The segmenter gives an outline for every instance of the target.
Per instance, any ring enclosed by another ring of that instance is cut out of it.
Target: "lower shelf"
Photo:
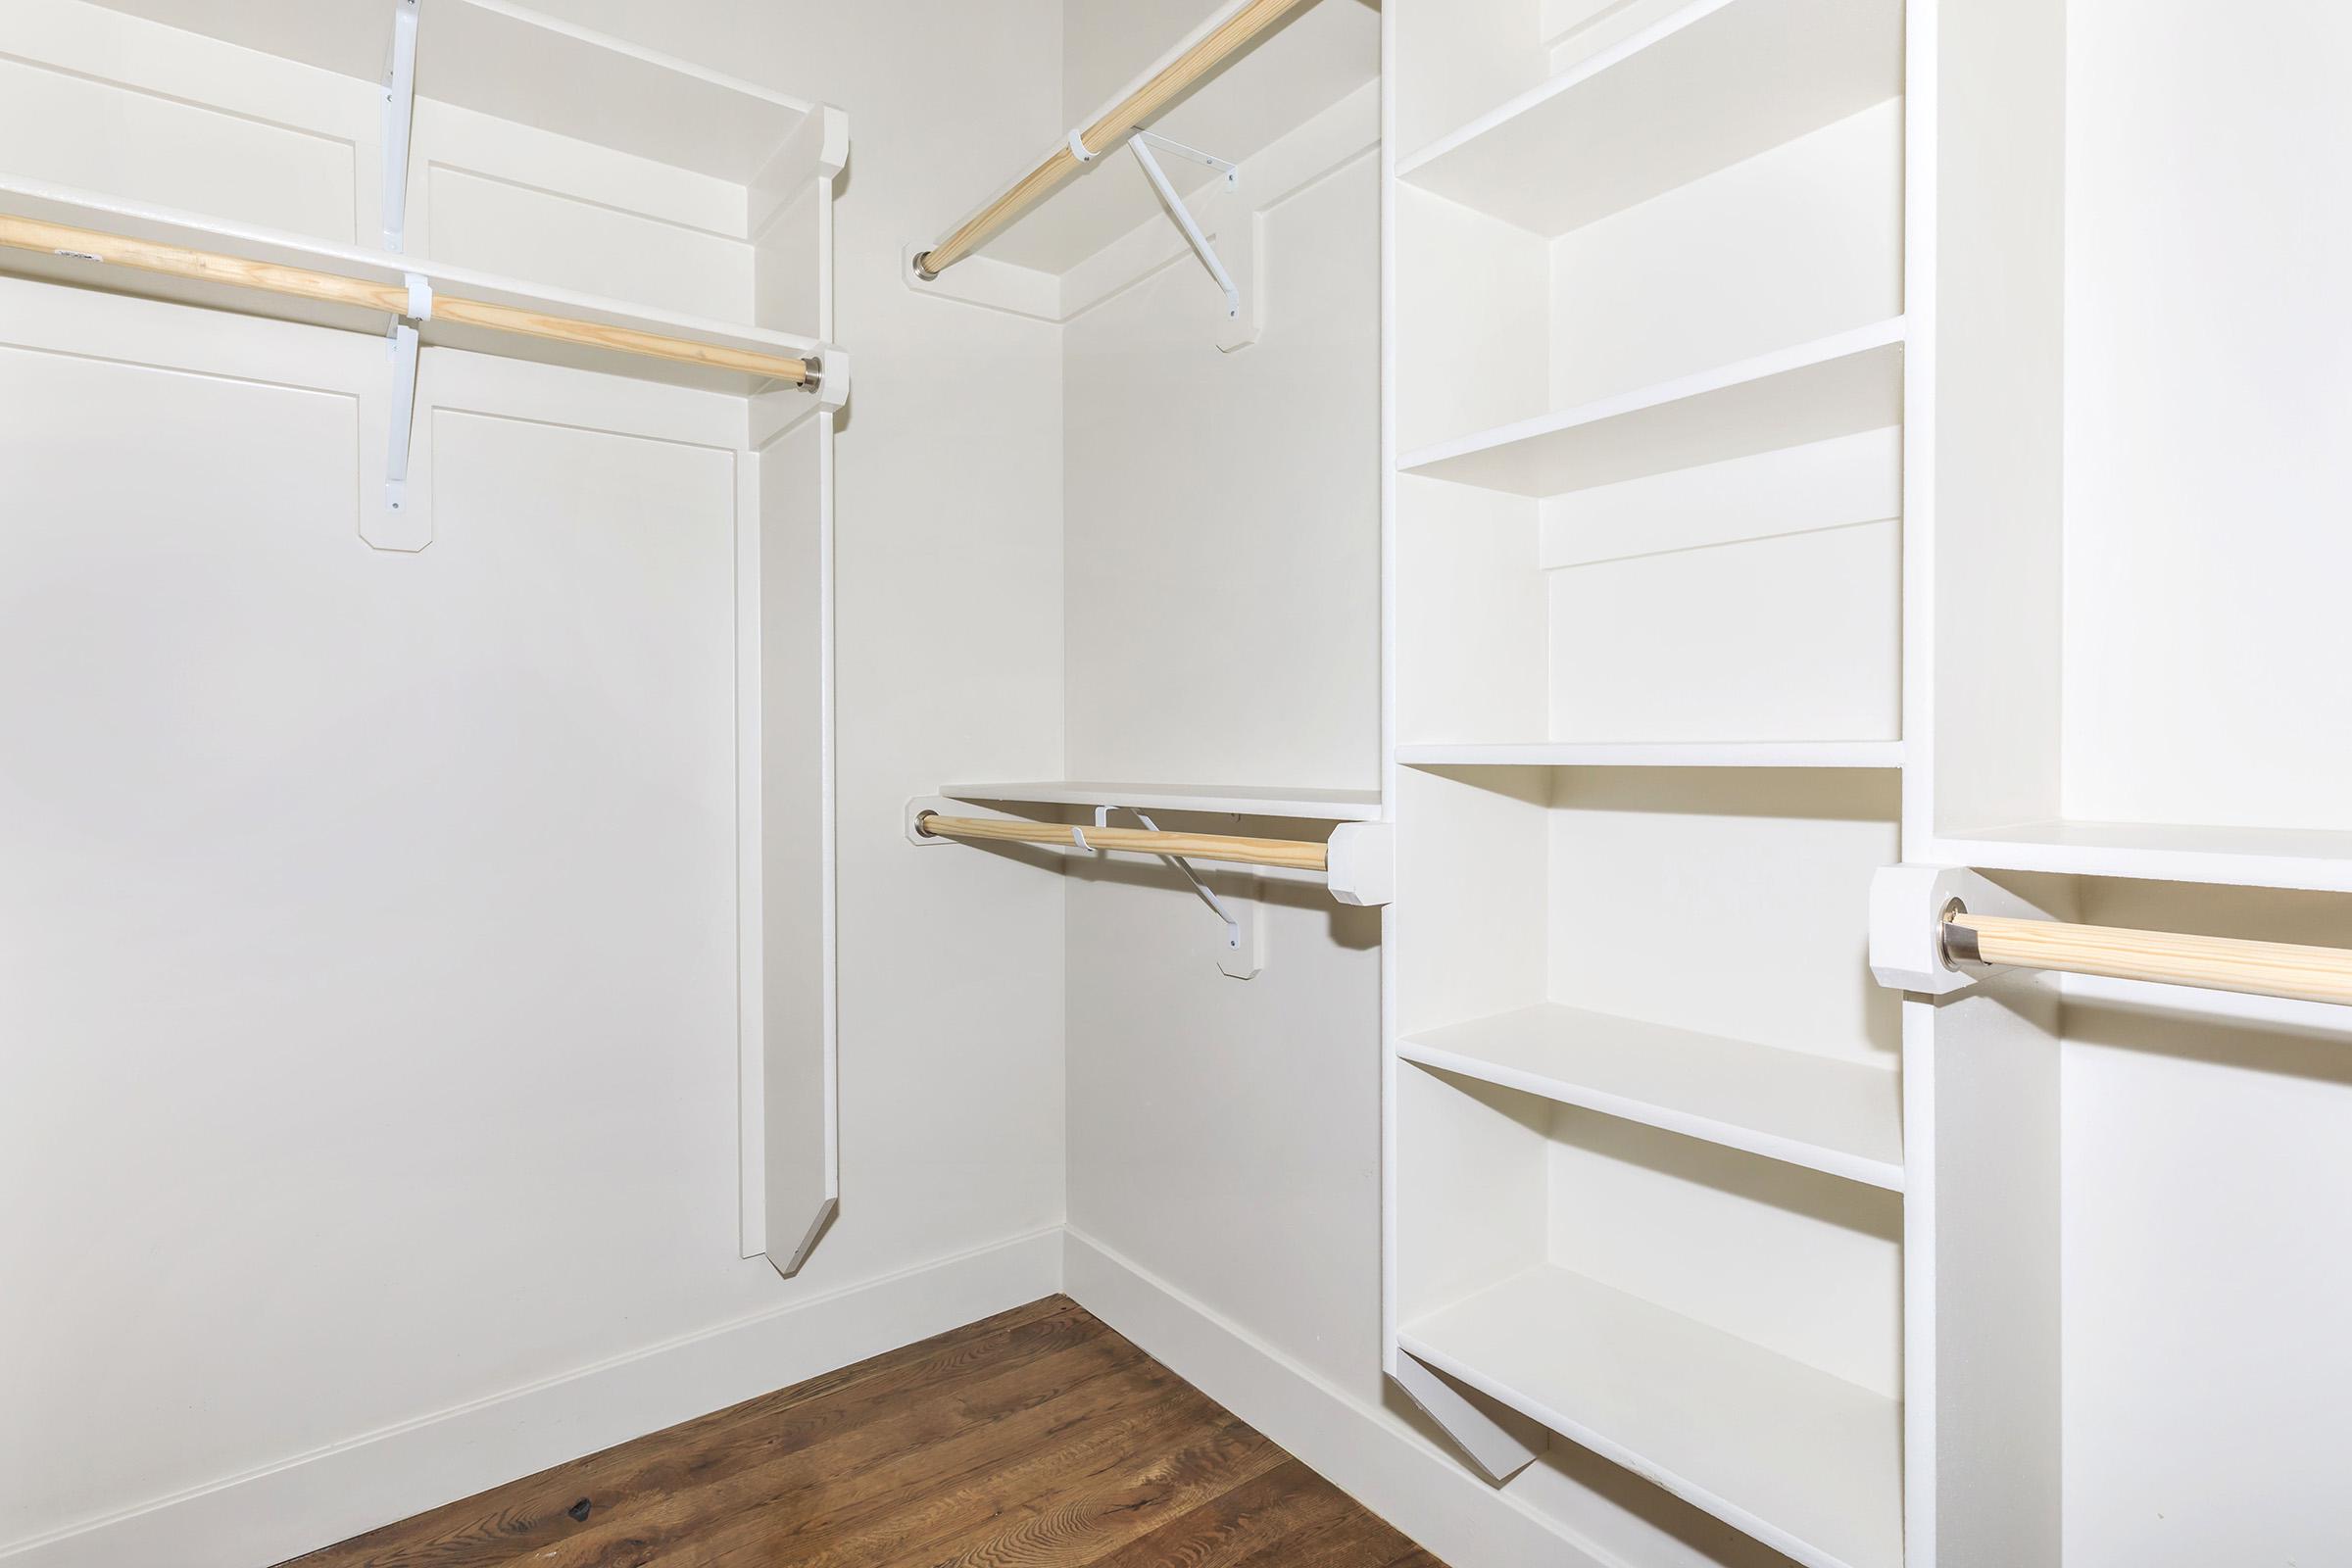
[[[1657,1484],[1811,1568],[1901,1568],[1901,1403],[1567,1270],[1544,1265],[1402,1326],[1397,1341],[1404,1351]]]

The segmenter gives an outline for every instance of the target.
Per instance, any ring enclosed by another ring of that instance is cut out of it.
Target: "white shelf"
[[[1558,235],[1899,95],[1903,89],[1903,7],[1895,0],[1702,0],[1446,136],[1398,165],[1397,178],[1542,235]]]
[[[1333,790],[1119,782],[1051,781],[968,783],[943,786],[939,793],[949,799],[979,802],[1083,806],[1116,806],[1151,810],[1206,812],[1336,821],[1371,821],[1381,815],[1381,795],[1377,790]]]
[[[1421,744],[1397,746],[1395,756],[1401,765],[1421,767],[1524,766],[1548,767],[1611,766],[1652,767],[1899,769],[1904,757],[1901,741],[1788,741],[1784,742],[1655,743],[1543,742],[1500,744]]]
[[[1893,1191],[1904,1188],[1899,1079],[1891,1069],[1548,1004],[1416,1034],[1398,1042],[1398,1055],[1424,1065]]]
[[[66,187],[0,177],[0,213],[398,285],[411,272],[425,278],[436,295],[447,294],[718,346],[792,358],[822,357],[826,346],[813,339],[702,318],[455,268],[424,258],[332,244],[313,237],[242,225]],[[388,315],[365,309],[298,300],[260,290],[195,281],[74,259],[0,248],[0,273],[379,335],[387,329]],[[594,348],[468,329],[438,320],[424,322],[419,335],[428,344],[578,367],[632,377],[746,394],[775,384],[765,377]]]
[[[1811,1568],[1899,1568],[1902,1559],[1901,1403],[1561,1268],[1539,1267],[1401,1327],[1397,1342],[1407,1352],[1659,1485]]]
[[[1983,868],[2352,893],[2352,831],[2051,820],[1937,837],[1927,852],[1933,861]]]
[[[1410,452],[1397,461],[1402,471],[1532,497],[1543,497],[1894,425],[1901,420],[1903,318],[1896,318],[1775,353]]]
[[[817,106],[585,29],[503,0],[432,0],[423,7],[418,35],[416,92],[421,96],[743,185],[749,185]],[[385,74],[393,10],[389,0],[98,0],[115,10],[374,83]]]

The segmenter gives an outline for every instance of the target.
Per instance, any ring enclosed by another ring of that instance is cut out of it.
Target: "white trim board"
[[[172,1564],[174,1568],[249,1568],[289,1558],[441,1504],[936,1335],[1054,1293],[1061,1288],[1062,1232],[1055,1226],[807,1298],[545,1381],[369,1434],[264,1468],[0,1549],[7,1568],[120,1568],[125,1564]]]
[[[1452,1452],[1424,1438],[1075,1228],[1067,1228],[1062,1289],[1081,1305],[1453,1568],[1625,1568],[1621,1558],[1566,1532],[1509,1492],[1498,1491],[1465,1467]]]

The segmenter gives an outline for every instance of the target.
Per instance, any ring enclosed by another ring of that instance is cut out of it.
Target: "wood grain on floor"
[[[1057,1296],[493,1490],[298,1559],[298,1568],[1440,1568],[1444,1565],[1068,1299]]]

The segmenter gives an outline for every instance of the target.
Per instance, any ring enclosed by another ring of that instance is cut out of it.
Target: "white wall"
[[[899,831],[901,802],[952,772],[1050,773],[1061,753],[1059,356],[1053,328],[913,296],[896,280],[900,244],[952,217],[1059,128],[1058,7],[555,0],[546,10],[848,110],[854,149],[839,215],[839,334],[858,353],[858,388],[839,444],[842,1214],[799,1280],[737,1256],[728,455],[741,404],[659,387],[629,405],[657,443],[575,429],[588,378],[519,367],[548,425],[436,416],[441,540],[417,558],[375,556],[352,535],[355,394],[381,379],[374,340],[15,286],[0,308],[69,352],[0,348],[11,497],[0,512],[0,640],[13,672],[0,738],[0,1550],[345,1444],[384,1452],[479,1420],[483,1402],[580,1381],[581,1420],[538,1441],[595,1446],[630,1416],[598,1400],[638,1355],[724,1363],[629,1407],[679,1416],[808,1373],[791,1332],[727,1333],[767,1313],[1059,1224],[1063,1210],[1060,887],[988,856],[912,854]],[[194,333],[252,363],[253,382],[205,380],[89,359]],[[502,1447],[450,1441],[429,1464],[385,1460],[447,1497],[501,1480]],[[309,1502],[356,1528],[437,1498],[335,1485]],[[99,1545],[79,1561],[200,1560],[199,1542],[148,1555]],[[485,362],[440,359],[442,391]]]
[[[2342,264],[2352,237],[2352,145],[2341,84],[2352,66],[2352,14],[2328,0],[2221,9],[2187,0],[2071,0],[2068,11],[2068,126],[2066,806],[2071,815],[2343,829],[2352,739],[2343,705],[2346,416],[2352,414],[2352,304]],[[2204,1564],[2352,1562],[2352,1514],[2341,1473],[2352,1445],[2352,1044],[2343,1010],[2109,987],[2069,1003],[2063,1067],[2065,1540],[2068,1568],[2203,1568]],[[2352,945],[2352,918],[2340,897],[2086,882],[2083,919],[2338,946]]]

